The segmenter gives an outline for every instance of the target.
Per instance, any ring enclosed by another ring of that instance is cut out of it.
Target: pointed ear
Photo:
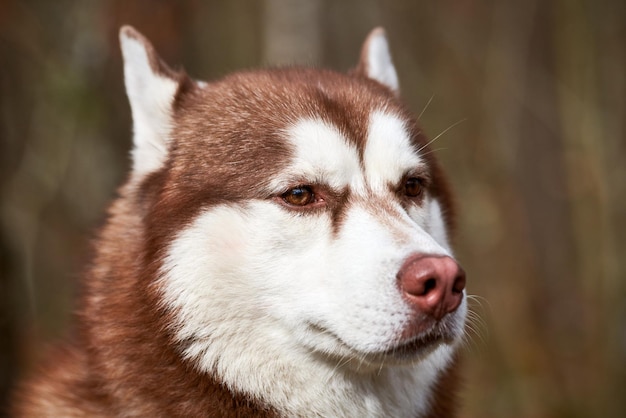
[[[176,95],[183,81],[184,73],[177,73],[168,68],[166,64],[161,60],[148,40],[131,26],[123,26],[120,31],[120,41],[124,64],[124,76],[127,95],[130,103],[133,121],[133,137],[134,147],[132,152],[133,166],[133,177],[139,178],[162,167],[166,160],[172,122],[172,107]]]
[[[377,81],[391,89],[394,93],[399,94],[399,85],[396,71],[392,61],[386,36],[383,28],[378,27],[370,32],[363,45],[359,63],[357,67],[357,73]]]

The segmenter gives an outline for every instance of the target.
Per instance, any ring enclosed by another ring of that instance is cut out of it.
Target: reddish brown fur
[[[110,207],[108,224],[101,232],[93,265],[85,277],[84,292],[76,319],[77,327],[71,340],[50,356],[50,360],[37,376],[23,385],[16,396],[14,416],[104,417],[123,416],[175,416],[266,417],[277,416],[272,408],[242,394],[232,392],[210,376],[199,372],[179,355],[181,347],[176,344],[169,328],[172,316],[160,304],[158,289],[154,285],[160,265],[159,260],[175,233],[183,228],[201,210],[216,204],[251,199],[270,199],[267,190],[268,181],[293,152],[280,138],[280,131],[304,115],[321,118],[336,126],[362,153],[370,111],[382,108],[410,121],[410,130],[416,149],[427,144],[417,122],[391,91],[358,72],[351,77],[324,70],[298,69],[272,70],[235,74],[201,89],[181,73],[173,73],[153,53],[150,57],[153,66],[181,83],[174,105],[175,136],[164,168],[150,175],[137,186],[131,182],[120,189],[120,198]],[[455,364],[451,366],[437,385],[431,417],[452,417],[454,409]],[[448,222],[452,221],[450,195],[440,169],[429,150],[424,149],[433,182],[428,191],[440,200]],[[337,226],[342,222],[343,208],[351,199],[343,194],[334,215]]]
[[[272,411],[239,394],[233,394],[209,376],[197,372],[178,355],[166,329],[167,315],[157,308],[156,294],[150,285],[154,271],[142,262],[146,249],[140,244],[142,237],[141,219],[127,199],[134,192],[127,187],[122,190],[122,198],[115,203],[110,211],[110,222],[101,235],[98,252],[86,286],[83,304],[77,316],[79,326],[72,341],[64,347],[61,355],[52,356],[51,361],[39,376],[29,383],[19,395],[15,416],[57,416],[61,417],[84,416],[98,417],[129,416],[179,416],[270,417],[275,415]],[[120,240],[133,245],[119,245]]]

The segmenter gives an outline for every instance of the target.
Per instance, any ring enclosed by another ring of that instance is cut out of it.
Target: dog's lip
[[[449,344],[453,342],[454,338],[451,336],[441,332],[435,331],[430,331],[417,336],[407,341],[402,341],[384,351],[382,354],[389,356],[400,358],[406,358],[423,356],[428,354],[437,348],[442,344]]]
[[[431,353],[442,344],[453,344],[455,340],[455,336],[448,332],[443,331],[435,325],[417,335],[409,339],[402,339],[379,351],[364,351],[357,349],[329,329],[319,324],[309,323],[309,326],[318,332],[331,336],[343,346],[353,351],[357,351],[362,356],[373,359],[392,358],[403,361],[423,357]]]

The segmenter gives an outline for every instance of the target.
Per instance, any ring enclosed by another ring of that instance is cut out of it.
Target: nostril
[[[452,289],[452,292],[456,294],[461,293],[462,293],[465,288],[466,282],[465,272],[459,267],[459,272],[455,278]]]
[[[437,281],[436,279],[431,277],[424,282],[424,287],[423,292],[420,296],[426,295],[431,292],[431,291],[437,287]]]

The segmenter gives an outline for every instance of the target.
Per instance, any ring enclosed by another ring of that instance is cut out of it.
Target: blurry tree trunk
[[[264,61],[273,65],[300,63],[315,63],[319,62],[322,52],[321,21],[322,0],[265,0],[264,5]]]

